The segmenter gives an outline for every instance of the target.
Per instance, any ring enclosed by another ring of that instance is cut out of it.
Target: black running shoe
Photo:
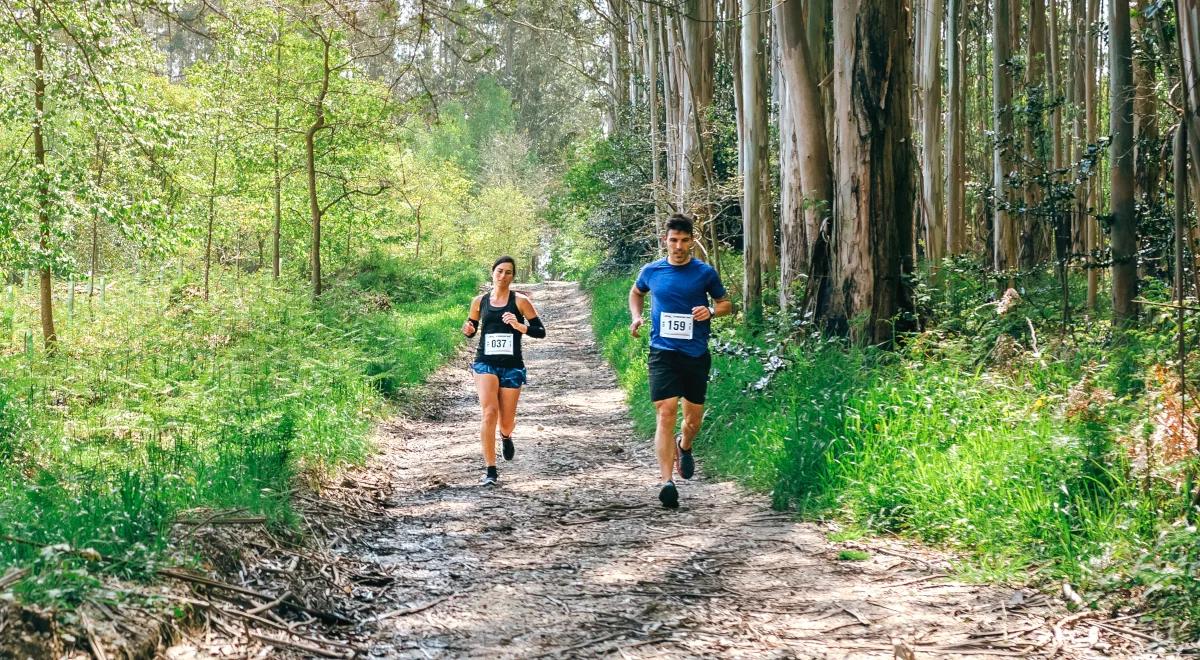
[[[678,491],[673,481],[668,481],[660,488],[659,498],[664,508],[673,509],[678,508],[679,504],[679,498]]]
[[[490,474],[486,474],[481,481],[481,486],[495,486],[497,483],[498,477]]]
[[[511,461],[515,454],[515,447],[511,436],[505,436],[501,435],[502,445],[502,452],[503,458],[507,461]]]
[[[681,477],[685,479],[691,479],[694,474],[695,466],[694,458],[690,449],[684,450],[681,445],[682,434],[676,434],[677,454],[677,468]]]

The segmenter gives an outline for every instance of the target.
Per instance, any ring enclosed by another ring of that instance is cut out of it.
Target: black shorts
[[[695,404],[703,404],[705,400],[712,356],[707,352],[700,357],[693,357],[681,352],[651,348],[648,363],[650,398],[654,401],[682,397]]]

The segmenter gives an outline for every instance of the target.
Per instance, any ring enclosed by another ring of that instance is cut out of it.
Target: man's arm
[[[639,337],[639,330],[643,323],[643,315],[645,292],[639,290],[636,284],[631,287],[628,300],[630,312],[632,320],[630,327],[631,336],[635,337]]]
[[[734,314],[734,309],[733,304],[729,297],[725,296],[714,300],[713,308],[715,312],[714,316],[724,316]]]

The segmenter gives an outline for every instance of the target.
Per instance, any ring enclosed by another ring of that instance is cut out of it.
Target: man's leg
[[[680,444],[684,450],[690,450],[694,439],[700,430],[704,413],[704,405],[691,402],[685,398],[683,401],[683,414],[682,437]]]
[[[672,397],[654,402],[657,418],[655,439],[657,456],[660,466],[660,481],[664,483],[671,480],[674,467],[676,450],[674,438],[674,432],[678,407],[678,398]]]

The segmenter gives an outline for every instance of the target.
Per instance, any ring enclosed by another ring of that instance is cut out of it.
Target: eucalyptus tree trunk
[[[40,252],[47,261],[39,270],[39,311],[44,343],[48,350],[54,350],[58,340],[55,328],[53,313],[52,271],[48,259],[51,238],[49,187],[44,130],[46,79],[47,75],[43,41],[44,37],[41,4],[35,2],[32,6],[34,26],[32,49],[34,67],[33,94],[34,113],[32,130],[37,182],[37,210]]]
[[[995,0],[993,15],[993,125],[994,134],[992,183],[994,200],[993,219],[994,252],[993,265],[998,274],[1018,268],[1017,234],[1008,209],[1011,193],[1006,182],[1007,176],[1012,169],[1012,151],[1015,141],[1012,112],[1012,77],[1007,65],[1012,58],[1011,45],[1011,0]]]
[[[712,0],[687,0],[683,5],[683,12],[677,16],[683,55],[678,62],[680,109],[678,114],[680,142],[677,181],[676,200],[678,208],[690,210],[701,220],[701,227],[708,219],[708,210],[698,198],[708,184],[712,166],[712,148],[708,137],[709,113],[713,99],[714,41],[715,8]]]
[[[652,185],[651,195],[654,211],[655,236],[660,237],[665,233],[661,203],[662,184],[659,127],[658,92],[658,63],[659,51],[657,7],[648,5],[644,10],[643,17],[646,39],[646,55],[644,63],[644,74],[646,81],[646,91],[648,110],[648,120],[651,151]]]
[[[945,166],[946,170],[945,197],[946,255],[956,255],[965,250],[965,222],[964,203],[965,193],[964,124],[965,116],[962,72],[965,60],[960,39],[963,0],[947,0],[946,48],[947,78],[947,112],[945,150]]]
[[[677,58],[675,32],[671,26],[674,16],[661,7],[655,7],[658,16],[660,65],[663,81],[664,93],[663,97],[664,111],[665,168],[666,180],[665,189],[670,199],[674,201],[678,187],[677,177],[680,143],[678,130],[680,125],[679,112],[681,92],[676,67]]]
[[[852,340],[862,343],[887,343],[907,322],[893,323],[913,308],[906,277],[911,273],[912,220],[914,192],[910,130],[910,82],[907,14],[900,3],[883,3],[870,0],[846,0],[836,3],[833,9],[835,134],[834,157],[836,181],[832,241],[831,286],[820,288],[816,304],[817,315],[834,328],[848,330]]]
[[[1040,133],[1044,119],[1043,108],[1050,98],[1045,86],[1046,56],[1046,16],[1044,0],[1030,0],[1029,23],[1026,56],[1025,81],[1026,94],[1030,101],[1022,132],[1023,165],[1020,169],[1023,175],[1021,196],[1023,200],[1021,219],[1020,256],[1019,261],[1023,269],[1031,269],[1041,261],[1041,219],[1037,212],[1042,200],[1041,191],[1034,178],[1045,172],[1047,163],[1042,145],[1038,143],[1039,136],[1034,129],[1035,122]]]
[[[943,0],[927,0],[927,5],[922,13],[923,21],[920,58],[920,119],[922,142],[920,154],[922,187],[920,201],[926,233],[925,237],[926,255],[936,272],[945,253],[945,221],[942,215],[944,185],[943,181],[941,140],[942,136],[940,47],[942,39]]]
[[[629,90],[630,78],[627,64],[628,42],[625,14],[626,8],[623,0],[608,0],[610,45],[609,49],[609,68],[611,85],[610,108],[615,128],[620,130],[622,120],[630,103]]]
[[[1183,119],[1186,124],[1188,159],[1191,163],[1190,174],[1191,195],[1193,200],[1200,199],[1200,7],[1196,0],[1179,0],[1176,4],[1179,45],[1182,63],[1183,95],[1182,93]]]
[[[779,30],[779,55],[783,91],[779,121],[781,149],[781,216],[780,285],[781,307],[787,308],[794,284],[798,277],[812,266],[812,255],[820,228],[829,215],[832,201],[832,186],[824,104],[813,73],[814,66],[805,26],[805,5],[798,0],[784,0],[773,5],[773,14]]]
[[[745,268],[743,298],[748,318],[752,321],[761,320],[763,276],[770,268],[770,255],[773,251],[773,233],[771,229],[770,173],[768,162],[766,75],[763,41],[765,21],[764,0],[745,0],[741,24],[741,72],[743,127],[741,170],[743,175],[743,193],[742,210],[744,245],[743,255]]]
[[[1113,323],[1116,328],[1127,328],[1136,321],[1137,311],[1135,301],[1137,293],[1137,245],[1134,201],[1133,112],[1132,47],[1129,4],[1127,0],[1111,0],[1110,44],[1111,146],[1111,230]]]
[[[1099,0],[1087,0],[1087,27],[1085,49],[1085,94],[1086,138],[1088,146],[1096,144],[1098,135],[1097,90],[1098,37],[1093,31],[1099,16]],[[1097,179],[1094,175],[1087,181],[1087,217],[1085,221],[1087,229],[1087,238],[1086,242],[1088,278],[1087,297],[1088,310],[1095,311],[1098,306],[1098,293],[1100,272],[1097,254],[1101,246],[1100,230],[1095,214],[1098,203],[1099,185]]]
[[[1139,202],[1150,208],[1157,205],[1160,173],[1162,169],[1159,162],[1161,147],[1157,117],[1156,72],[1155,67],[1148,57],[1133,57],[1131,62],[1134,89],[1133,100],[1133,146],[1134,192],[1135,203]],[[1156,267],[1164,274],[1170,270],[1167,261],[1168,251],[1165,247],[1154,252],[1153,259],[1159,262]],[[1131,18],[1131,40],[1148,28],[1140,14]]]

